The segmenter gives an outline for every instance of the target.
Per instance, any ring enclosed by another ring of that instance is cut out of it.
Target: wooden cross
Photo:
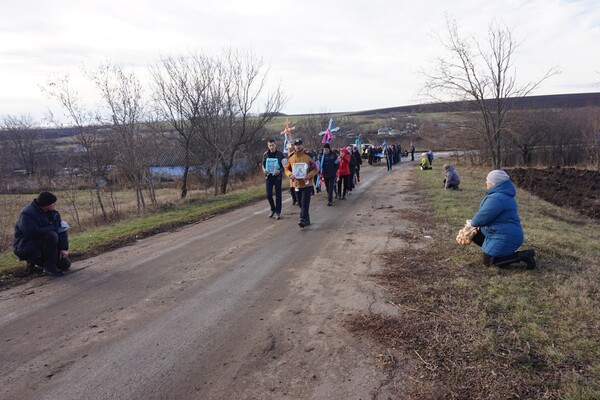
[[[296,129],[295,127],[290,127],[291,122],[287,117],[284,124],[284,130],[279,133],[286,136],[287,136],[290,142],[293,142],[294,140],[292,133],[292,131]]]

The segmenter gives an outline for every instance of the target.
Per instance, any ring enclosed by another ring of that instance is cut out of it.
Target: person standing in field
[[[413,143],[411,143],[410,153],[411,155],[411,161],[415,161],[414,160],[415,147]]]
[[[266,192],[266,196],[270,206],[271,211],[269,218],[275,217],[277,220],[281,219],[282,199],[282,183],[283,161],[284,157],[283,153],[277,150],[275,140],[271,138],[268,141],[268,150],[263,154],[262,169],[265,174]],[[275,201],[273,198],[273,194],[275,194]]]
[[[313,178],[317,175],[318,171],[317,167],[314,161],[308,154],[304,152],[303,143],[301,139],[295,139],[294,144],[294,154],[289,157],[287,166],[285,168],[286,175],[290,178],[291,186],[295,188],[297,197],[300,204],[300,219],[299,226],[302,228],[311,224],[309,212],[310,200],[313,193]]]

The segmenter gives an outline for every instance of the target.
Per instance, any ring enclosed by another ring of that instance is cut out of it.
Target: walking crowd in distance
[[[332,150],[330,143],[323,144],[320,156],[313,152],[306,153],[301,139],[294,140],[294,150],[286,155],[276,150],[275,140],[269,139],[268,149],[263,156],[263,170],[266,175],[266,192],[271,211],[269,218],[281,219],[281,167],[290,180],[290,189],[293,200],[293,205],[298,204],[300,211],[299,227],[303,228],[310,225],[310,202],[312,196],[319,191],[323,183],[327,194],[327,206],[334,206],[334,199],[344,201],[360,181],[360,171],[363,156],[355,145]],[[536,267],[535,253],[533,249],[517,251],[524,241],[524,236],[517,210],[516,190],[505,171],[495,170],[487,175],[487,195],[481,203],[479,211],[467,223],[468,239],[460,244],[474,243],[482,247],[484,264],[505,267],[514,263],[524,262],[530,270]],[[382,147],[368,146],[365,151],[369,165],[373,165],[385,158],[389,172],[394,164],[400,163],[401,157],[410,155],[413,162],[415,149],[413,143],[408,150],[402,151],[401,147],[396,145]],[[443,164],[444,173],[443,186],[445,190],[460,190],[460,177],[455,167],[450,164]],[[430,150],[421,154],[420,170],[429,171],[433,169],[434,153]],[[274,170],[268,168],[269,162],[277,166]]]
[[[305,150],[302,139],[297,138],[285,153],[278,150],[274,139],[269,139],[262,160],[262,170],[265,176],[265,190],[270,209],[269,218],[282,219],[282,190],[284,173],[289,179],[292,205],[298,205],[300,212],[298,225],[303,228],[311,225],[310,212],[311,197],[320,190],[322,184],[325,188],[328,206],[334,206],[334,200],[343,202],[359,183],[363,156],[355,145],[332,150],[330,143],[323,144],[319,155]],[[531,249],[517,251],[524,241],[524,235],[515,198],[516,190],[507,173],[502,170],[493,170],[486,177],[487,192],[476,213],[459,233],[457,240],[462,245],[474,243],[482,248],[484,264],[503,268],[515,263],[524,262],[529,270],[536,267],[535,251]],[[56,277],[63,275],[71,266],[67,233],[69,226],[61,217],[56,208],[57,196],[44,190],[28,205],[22,210],[16,223],[13,244],[13,252],[21,260],[25,260],[31,271],[41,267],[43,274]],[[400,157],[409,155],[414,162],[415,146],[411,143],[410,149],[404,151],[397,145],[381,148],[368,146],[364,152],[370,166],[385,158],[389,172],[393,165],[400,162]],[[444,189],[459,190],[460,176],[453,165],[444,164]],[[421,170],[432,170],[434,156],[431,150],[423,153],[420,165]]]

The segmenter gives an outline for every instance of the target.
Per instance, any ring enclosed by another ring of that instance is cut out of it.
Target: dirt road
[[[0,399],[354,399],[387,398],[392,389],[371,345],[348,332],[342,324],[347,315],[366,310],[397,312],[380,300],[379,289],[366,275],[379,269],[378,253],[400,245],[394,231],[403,230],[403,222],[388,211],[401,209],[410,193],[407,162],[389,174],[383,167],[363,166],[363,181],[347,199],[327,208],[325,194],[314,195],[311,206],[312,226],[302,229],[297,226],[299,210],[285,193],[283,220],[269,219],[266,201],[172,232],[149,238],[132,245],[75,264],[72,273],[60,279],[41,278],[0,293]]]

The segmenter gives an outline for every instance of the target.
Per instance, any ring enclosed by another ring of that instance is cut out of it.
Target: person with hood
[[[295,152],[288,158],[288,162],[285,168],[285,174],[289,177],[291,182],[290,186],[295,188],[298,201],[300,205],[300,219],[299,226],[302,228],[311,224],[309,213],[310,200],[313,193],[313,178],[318,174],[318,169],[313,159],[304,151],[302,139],[295,139],[294,144]]]
[[[338,179],[337,184],[337,197],[344,200],[350,184],[350,151],[346,148],[340,148],[340,160],[338,169],[337,174]]]
[[[421,170],[431,170],[432,168],[429,161],[429,157],[428,157],[427,153],[422,153],[422,157],[420,165],[421,166]]]
[[[536,265],[535,254],[534,250],[517,251],[524,241],[524,235],[519,216],[517,203],[515,199],[516,190],[507,173],[502,170],[493,170],[486,177],[487,192],[479,207],[479,209],[470,221],[471,225],[479,230],[472,240],[476,244],[482,248],[484,264],[505,267],[516,262],[525,262],[528,269],[534,269]]]
[[[335,185],[338,168],[341,158],[331,151],[331,147],[329,143],[325,143],[323,146],[323,153],[321,169],[321,177],[325,183],[328,201],[327,203],[328,207],[333,205],[333,194],[335,190]]]
[[[67,234],[68,224],[62,220],[56,208],[57,196],[44,190],[27,206],[23,209],[16,223],[13,244],[13,253],[21,260],[26,260],[31,271],[36,265],[43,267],[43,274],[53,276],[63,276],[65,271],[70,268],[71,262],[68,256],[68,239]]]
[[[443,166],[445,173],[444,185],[445,189],[458,189],[460,184],[460,178],[457,172],[453,166],[449,164],[444,164]]]

